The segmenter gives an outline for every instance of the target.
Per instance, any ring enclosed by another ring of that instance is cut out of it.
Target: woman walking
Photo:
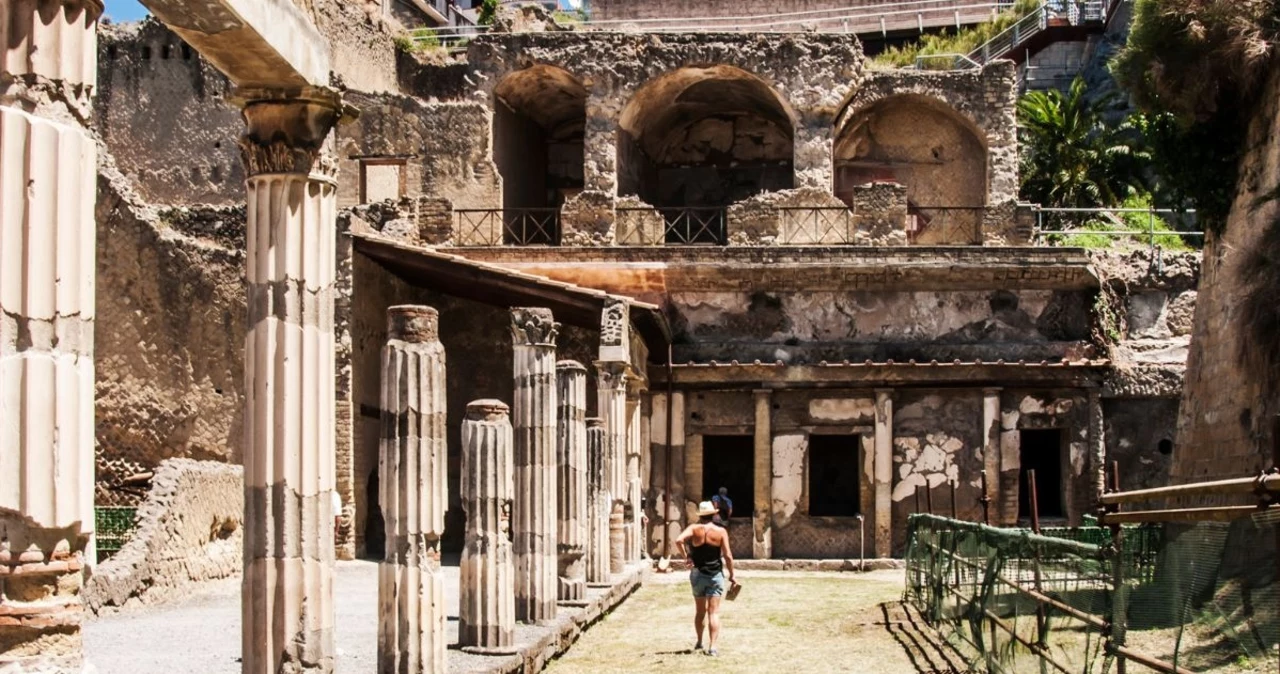
[[[705,653],[708,657],[717,655],[716,646],[720,629],[719,608],[726,589],[723,569],[727,568],[729,585],[735,584],[733,561],[727,530],[711,522],[719,510],[709,501],[703,501],[698,508],[698,522],[687,527],[675,541],[678,550],[686,559],[691,569],[690,580],[696,608],[694,623],[697,635],[696,650],[703,649],[703,629],[709,615],[709,639]]]

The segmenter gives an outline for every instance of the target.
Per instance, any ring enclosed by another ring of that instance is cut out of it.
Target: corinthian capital
[[[338,122],[355,117],[354,109],[344,104],[337,91],[318,87],[301,87],[292,89],[238,88],[232,100],[242,105],[242,115],[246,124],[246,133],[240,140],[242,158],[248,176],[272,173],[296,173],[332,177],[336,175],[337,162],[323,149],[330,132]]]
[[[551,310],[546,308],[525,308],[511,308],[511,315],[512,322],[511,326],[514,344],[518,346],[555,346],[556,338],[561,325],[554,321]]]

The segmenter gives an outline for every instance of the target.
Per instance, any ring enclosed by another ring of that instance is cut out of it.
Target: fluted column
[[[610,469],[603,421],[598,418],[586,419],[586,433],[588,464],[587,478],[588,492],[586,563],[586,582],[596,584],[610,583],[610,536],[609,523],[612,506],[612,497],[606,488],[607,476]]]
[[[447,641],[443,577],[440,567],[440,545],[447,505],[446,397],[446,365],[444,349],[438,338],[438,315],[435,309],[423,306],[395,306],[388,309],[388,341],[382,351],[381,430],[379,464],[380,506],[385,522],[386,553],[379,569],[379,602],[378,671],[384,674],[413,674],[444,672]]]
[[[587,432],[585,423],[586,405],[586,368],[578,362],[568,360],[557,363],[557,397],[558,527],[557,533],[559,586],[558,599],[577,602],[585,598],[584,560],[587,537]]]
[[[334,486],[335,353],[333,319],[335,267],[336,163],[322,152],[341,107],[337,94],[327,90],[307,88],[299,91],[239,90],[247,132],[241,142],[248,194],[247,249],[248,328],[245,363],[246,400],[244,464],[245,500],[244,570],[242,600],[243,672],[250,673],[333,671],[333,577],[334,543],[332,493]]]
[[[94,423],[95,214],[96,154],[94,141],[85,125],[92,112],[91,96],[96,74],[96,22],[104,7],[99,0],[7,0],[0,4],[0,515],[0,671],[80,672],[81,668],[82,566],[93,563]]]
[[[605,450],[608,455],[607,490],[614,500],[609,512],[617,511],[621,520],[625,523],[625,503],[627,496],[626,461],[627,435],[626,430],[628,421],[626,401],[627,392],[625,363],[613,361],[596,362],[598,377],[598,410],[604,423],[605,439]],[[626,539],[624,530],[618,538],[611,534],[611,565],[614,572],[621,572],[626,558]],[[616,551],[612,549],[614,545],[620,546]]]
[[[641,407],[638,393],[628,394],[626,402],[627,417],[625,454],[626,462],[626,501],[624,509],[626,538],[625,546],[627,562],[641,559],[644,537],[641,525],[642,506],[641,467]]]
[[[511,312],[513,344],[514,401],[512,418],[515,437],[515,468],[514,541],[516,561],[516,619],[533,625],[555,619],[557,598],[557,506],[555,340],[559,327],[548,308],[513,308]]]
[[[496,400],[476,400],[467,405],[462,431],[461,502],[466,514],[465,542],[460,563],[459,642],[464,647],[505,648],[512,646],[515,622],[514,567],[510,538],[512,502],[514,494],[511,429],[508,405]]]

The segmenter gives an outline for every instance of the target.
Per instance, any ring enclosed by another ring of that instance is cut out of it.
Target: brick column
[[[598,418],[586,419],[588,469],[587,474],[588,496],[586,562],[586,582],[593,584],[608,584],[610,580],[610,534],[609,523],[612,506],[612,497],[606,488],[607,476],[610,470],[603,421]]]
[[[515,438],[515,459],[514,548],[516,559],[516,618],[522,623],[539,624],[554,620],[556,612],[557,580],[557,506],[555,340],[559,327],[548,308],[516,308],[511,310],[515,383],[512,422]]]
[[[891,556],[892,544],[892,480],[893,476],[892,453],[893,429],[893,412],[892,389],[877,389],[875,405],[874,452],[875,504],[875,552],[878,557],[885,558]]]
[[[465,543],[460,562],[459,642],[463,647],[508,648],[513,644],[515,624],[514,568],[510,532],[512,500],[514,495],[512,455],[512,432],[507,405],[496,400],[477,400],[468,404],[462,429],[461,502],[466,514]]]
[[[398,306],[388,309],[388,341],[382,351],[381,431],[379,464],[380,488],[379,501],[385,522],[386,544],[384,560],[379,567],[378,666],[379,672],[445,672],[447,640],[443,574],[440,569],[440,544],[448,500],[447,481],[445,351],[438,338],[438,314],[434,308],[419,306]]]
[[[243,666],[244,672],[276,672],[288,667],[300,672],[333,671],[333,577],[334,543],[332,493],[334,488],[335,352],[333,324],[336,194],[336,162],[321,152],[342,108],[336,92],[306,87],[299,91],[239,90],[248,131],[241,141],[248,193],[247,251],[248,319],[245,366],[246,398],[244,463],[245,499],[244,573],[242,602]]]
[[[96,22],[104,7],[99,0],[14,0],[0,3],[0,77],[4,82],[0,108],[0,671],[79,672],[84,665],[81,644],[83,565],[94,561],[94,374],[96,146],[86,124],[92,113],[91,96],[96,74]]]
[[[557,396],[558,404],[557,427],[558,497],[557,515],[558,519],[558,569],[559,583],[558,600],[579,601],[585,599],[584,561],[587,539],[587,431],[585,419],[586,409],[586,367],[575,361],[562,361],[557,364]]]
[[[772,474],[771,395],[770,390],[756,390],[754,394],[755,423],[754,428],[754,492],[752,496],[753,529],[752,554],[754,559],[768,559],[772,557],[772,510],[771,506]]]

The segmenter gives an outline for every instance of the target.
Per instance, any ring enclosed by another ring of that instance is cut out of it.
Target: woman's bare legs
[[[708,653],[714,653],[715,651],[720,629],[720,620],[718,612],[721,604],[722,598],[718,596],[714,596],[703,599],[706,604],[706,609],[709,614],[709,641],[707,647]]]
[[[697,635],[696,648],[702,648],[705,617],[707,613],[708,601],[708,597],[695,597],[696,612],[694,622]],[[711,639],[711,643],[714,644],[714,636],[715,632],[713,630]],[[718,625],[718,623],[713,623],[713,625]],[[714,630],[719,627],[713,627]]]

